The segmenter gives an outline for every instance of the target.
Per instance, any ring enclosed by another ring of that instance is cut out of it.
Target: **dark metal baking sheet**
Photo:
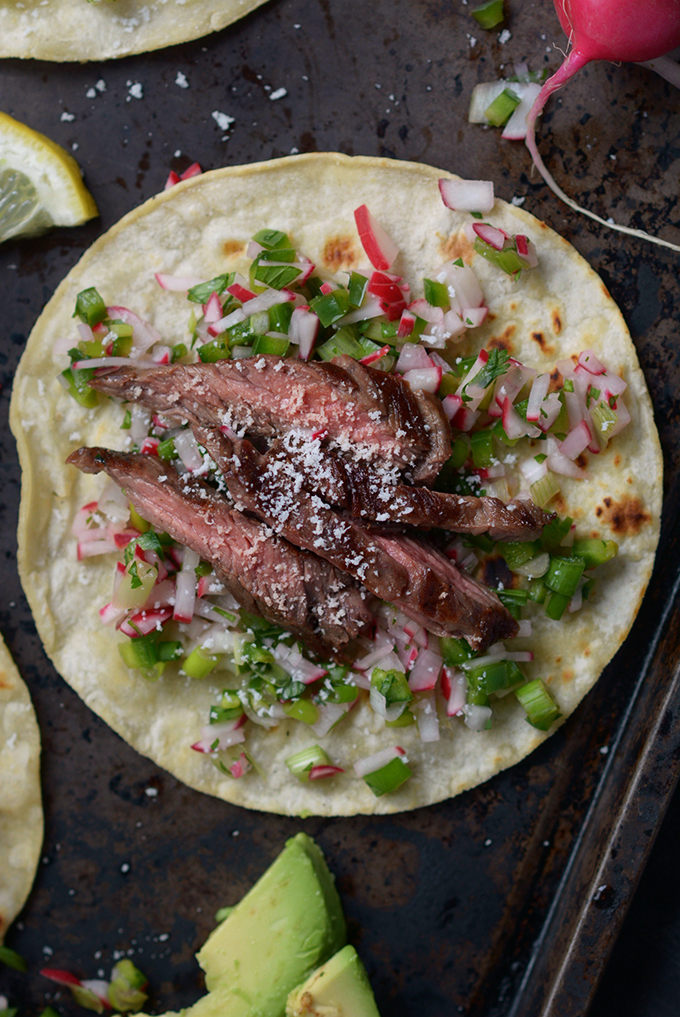
[[[1,988],[27,1015],[39,1013],[52,988],[36,974],[44,961],[92,977],[108,971],[119,952],[130,953],[151,979],[153,1012],[189,1004],[201,993],[202,979],[192,955],[210,930],[216,908],[238,899],[297,829],[315,835],[337,875],[353,941],[366,964],[384,1015],[583,1015],[647,856],[678,772],[680,752],[676,718],[680,704],[676,599],[679,430],[677,403],[680,353],[674,341],[678,255],[608,232],[560,205],[531,171],[525,148],[466,121],[468,97],[476,81],[495,78],[513,60],[556,67],[564,40],[549,2],[508,1],[507,42],[476,27],[466,6],[433,0],[272,0],[245,20],[212,38],[121,62],[62,66],[10,59],[0,66],[1,108],[74,150],[102,213],[86,226],[0,247],[0,300],[4,324],[0,355],[0,496],[1,550],[0,627],[33,693],[43,734],[46,841],[36,887],[8,942],[30,959],[30,977],[0,970]],[[134,752],[93,715],[53,671],[40,646],[17,578],[15,537],[20,475],[7,419],[12,376],[33,322],[59,281],[98,234],[163,185],[168,172],[198,160],[205,169],[312,149],[419,160],[477,178],[493,178],[500,196],[525,198],[525,206],[569,238],[601,274],[632,328],[654,401],[666,461],[664,529],[657,570],[630,639],[572,719],[529,759],[458,799],[401,816],[295,820],[238,809],[189,790]],[[541,128],[541,150],[563,187],[601,213],[678,239],[677,172],[680,120],[668,86],[643,68],[592,65],[552,103]],[[228,132],[219,130],[213,111],[235,117]],[[63,996],[57,1004],[65,1015],[76,1010]]]

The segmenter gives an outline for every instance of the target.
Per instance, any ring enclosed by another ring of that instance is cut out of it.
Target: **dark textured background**
[[[368,968],[383,1017],[547,1013],[548,985],[554,985],[556,1013],[581,1017],[621,921],[674,783],[678,765],[677,633],[671,603],[677,569],[678,380],[680,355],[676,341],[678,255],[603,230],[558,204],[536,175],[523,145],[501,141],[500,132],[467,124],[467,104],[474,83],[497,77],[513,60],[556,69],[564,40],[550,3],[507,0],[509,41],[479,29],[464,4],[447,0],[272,0],[242,22],[205,40],[120,62],[64,66],[9,60],[0,65],[0,106],[74,152],[102,214],[92,224],[0,247],[0,555],[0,626],[34,697],[43,734],[46,841],[35,889],[8,942],[28,957],[30,976],[0,971],[0,985],[24,1015],[38,1015],[51,988],[36,972],[45,961],[93,978],[127,952],[151,978],[153,1012],[190,1004],[203,989],[193,954],[212,927],[215,909],[238,899],[279,851],[285,838],[302,827],[317,838],[338,878],[351,936]],[[302,821],[244,811],[188,790],[127,747],[81,703],[45,660],[17,578],[15,540],[20,475],[7,419],[11,380],[32,324],[59,281],[93,239],[131,208],[163,187],[169,168],[181,171],[196,159],[207,169],[315,149],[425,161],[468,176],[494,179],[499,197],[526,196],[526,207],[569,238],[601,274],[631,327],[652,392],[666,460],[666,512],[659,568],[630,640],[574,717],[530,759],[459,799],[399,817]],[[597,64],[587,68],[550,106],[540,129],[542,155],[567,191],[603,214],[679,241],[680,115],[672,88],[643,68]],[[676,800],[595,1003],[596,1017],[676,1014],[680,983],[680,879],[676,862],[680,801]],[[236,118],[225,139],[210,114],[217,109]],[[92,100],[85,93],[101,79],[107,87]],[[64,1014],[77,1012],[63,996],[57,1004]],[[134,82],[143,85],[141,100],[129,94]],[[175,84],[181,70],[190,87]]]

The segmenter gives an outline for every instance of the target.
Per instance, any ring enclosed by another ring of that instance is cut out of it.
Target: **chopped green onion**
[[[57,1010],[51,1006],[47,1005],[38,1017],[60,1017],[60,1016]],[[16,1009],[6,1011],[0,1011],[3,1017],[12,1017],[17,1012]]]
[[[105,319],[107,314],[106,306],[102,297],[94,287],[90,287],[78,293],[76,300],[76,305],[73,317],[79,317],[83,322],[91,327],[97,325]]]
[[[538,603],[544,603],[548,592],[548,589],[543,580],[539,578],[530,583],[528,591],[528,596],[531,601]]]
[[[251,284],[256,283],[280,290],[291,284],[302,274],[302,270],[290,264],[267,264],[271,262],[291,262],[295,260],[295,251],[290,249],[277,249],[275,250],[261,252],[253,262],[250,271]]]
[[[349,293],[345,290],[341,288],[336,288],[329,293],[321,295],[313,299],[311,303],[312,310],[316,313],[324,327],[328,327],[341,318],[348,312],[350,305]]]
[[[156,643],[156,633],[143,636],[138,636],[118,645],[119,652],[126,666],[132,669],[150,670],[155,667],[159,660]]]
[[[156,451],[159,458],[165,461],[169,461],[177,458],[177,454],[173,438],[169,438],[159,443]]]
[[[376,667],[371,672],[371,686],[377,690],[385,699],[387,705],[404,702],[408,704],[414,697],[408,685],[405,673],[394,669],[390,670],[385,670]]]
[[[284,333],[288,333],[294,306],[292,302],[289,301],[275,305],[268,310],[269,327],[269,331]]]
[[[325,702],[334,703],[341,703],[352,702],[358,697],[358,687],[341,680],[337,680],[331,679],[330,683],[333,690],[327,690],[328,694],[324,699]]]
[[[368,284],[368,278],[358,273],[353,271],[350,276],[348,289],[349,295],[349,302],[352,307],[359,308],[363,302]]]
[[[288,339],[284,337],[262,335],[258,335],[253,343],[252,352],[253,355],[262,354],[266,354],[278,356],[284,356],[288,350],[290,343]]]
[[[148,532],[150,529],[151,524],[142,517],[137,511],[134,505],[130,501],[129,505],[130,521],[133,527],[141,534]],[[153,550],[161,550],[161,558],[162,556],[162,549],[153,547]]]
[[[618,420],[618,414],[604,402],[600,402],[591,411],[591,417],[596,439],[601,448],[605,447],[609,440],[609,433]]]
[[[532,499],[536,505],[544,509],[549,503],[560,491],[560,485],[555,474],[549,470],[544,476],[530,485],[530,491]]]
[[[120,425],[121,429],[130,429],[131,425],[131,410],[126,410],[123,421]]]
[[[547,597],[545,610],[546,616],[556,621],[561,619],[571,599],[569,596],[550,591],[546,586],[546,595]]]
[[[235,690],[223,689],[220,705],[211,705],[209,719],[210,723],[219,723],[230,720],[234,720],[244,712],[242,703],[238,694]]]
[[[27,962],[18,952],[4,945],[0,945],[0,962],[6,966],[20,972],[26,972],[28,968]]]
[[[224,921],[232,913],[235,908],[235,904],[234,906],[226,906],[219,909],[215,914],[215,920],[218,924]]]
[[[424,278],[424,295],[425,299],[430,305],[445,308],[450,307],[450,296],[446,285],[442,282]]]
[[[297,700],[283,704],[283,710],[290,718],[311,725],[315,724],[319,718],[318,710],[314,703],[309,700],[303,699],[297,699]]]
[[[397,718],[391,721],[385,721],[385,726],[391,728],[398,728],[407,727],[413,725],[416,721],[415,716],[407,707]]]
[[[199,347],[198,352],[200,361],[204,363],[214,363],[231,357],[229,342],[227,338],[221,336],[205,343]]]
[[[521,101],[518,95],[511,90],[506,88],[490,104],[484,111],[484,116],[489,124],[493,126],[501,126],[505,124]]]
[[[284,232],[278,230],[268,229],[262,229],[251,238],[257,243],[268,250],[283,249],[290,249],[292,245],[288,235]]]
[[[364,780],[376,797],[394,791],[412,776],[412,771],[400,756],[395,756],[389,763],[377,770],[364,776]]]
[[[493,432],[490,430],[480,430],[471,434],[471,452],[473,465],[478,468],[483,468],[491,466],[495,460],[493,445]]]
[[[134,965],[129,959],[123,959],[114,966],[107,994],[110,1002],[114,1009],[124,1013],[133,1011],[138,1014],[148,997],[142,990],[147,984],[147,979]]]
[[[486,30],[492,29],[501,23],[504,18],[503,0],[487,0],[470,12],[481,27]]]
[[[584,560],[579,557],[551,557],[550,565],[544,579],[548,588],[554,592],[570,598],[575,593],[585,567]]]
[[[177,362],[181,358],[186,356],[188,352],[187,347],[184,343],[176,343],[172,348],[172,352],[171,359],[172,363]]]
[[[285,762],[290,772],[300,780],[305,782],[309,780],[309,773],[313,767],[317,766],[330,765],[330,760],[326,752],[319,745],[315,745],[300,751],[286,758]]]
[[[526,605],[529,595],[527,590],[511,589],[504,589],[496,591],[499,598],[504,605],[513,617],[517,620],[521,619],[522,607]]]
[[[460,379],[452,372],[443,373],[438,393],[441,399],[448,395],[455,394],[457,391]]]
[[[215,668],[222,658],[222,654],[212,654],[209,650],[201,646],[197,646],[184,661],[181,669],[184,674],[193,679],[203,679]]]
[[[531,560],[540,550],[540,545],[538,541],[533,541],[529,542],[498,542],[497,549],[504,559],[511,571]]]
[[[584,560],[585,569],[591,569],[603,564],[617,555],[618,551],[618,545],[614,540],[584,539],[575,540],[570,550],[573,555]]]
[[[562,519],[558,517],[551,520],[544,528],[540,540],[543,549],[552,550],[561,546],[563,541],[570,532],[573,523],[573,519],[567,516]]]
[[[508,274],[518,278],[518,275],[525,266],[514,248],[509,247],[501,251],[499,251],[483,240],[479,237],[476,237],[474,243],[474,250],[487,260],[501,269]]]
[[[158,659],[162,662],[166,662],[179,659],[183,656],[184,650],[181,642],[177,640],[167,641],[162,641],[157,644]]]
[[[67,383],[67,391],[80,405],[86,408],[93,408],[99,404],[99,397],[97,391],[89,387],[89,382],[94,373],[94,369],[74,369],[70,367],[60,373]]]
[[[316,351],[322,359],[329,360],[341,355],[347,355],[355,359],[361,359],[365,354],[362,346],[350,328],[343,328],[338,331],[331,338],[321,345],[316,348]]]
[[[440,652],[444,661],[447,666],[456,667],[467,661],[471,660],[478,654],[473,651],[465,640],[461,638],[449,637],[439,637]]]
[[[214,278],[204,283],[196,285],[188,290],[187,297],[190,301],[201,304],[206,304],[214,292],[220,295],[233,283],[235,277],[233,273],[225,273]]]
[[[526,711],[528,722],[541,731],[547,731],[557,719],[561,716],[561,712],[542,679],[538,679],[529,682],[515,691],[517,698]]]
[[[133,341],[132,336],[119,336],[112,342],[112,356],[117,357],[129,357],[132,349]]]
[[[479,693],[487,697],[491,694],[511,687],[524,680],[524,676],[517,664],[513,661],[502,660],[479,666],[474,666],[474,661],[464,666],[469,690],[474,693]],[[478,705],[486,705],[484,702]]]

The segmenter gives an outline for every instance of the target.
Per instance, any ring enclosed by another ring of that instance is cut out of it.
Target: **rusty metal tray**
[[[120,62],[62,66],[9,59],[0,66],[1,107],[74,151],[102,213],[100,221],[0,247],[0,301],[4,323],[0,356],[0,570],[0,626],[32,692],[44,735],[45,853],[33,893],[8,942],[31,962],[29,977],[2,970],[2,989],[26,1016],[40,1013],[51,987],[36,974],[45,961],[93,977],[126,951],[151,978],[153,1012],[191,1004],[203,988],[193,953],[211,929],[216,908],[237,900],[298,828],[316,836],[336,874],[353,941],[367,965],[383,1017],[442,1017],[459,1012],[487,1017],[581,1017],[589,1005],[673,790],[680,765],[677,592],[680,423],[676,410],[680,357],[673,343],[678,255],[602,230],[559,204],[531,171],[525,148],[466,121],[468,96],[475,82],[500,76],[502,66],[527,58],[533,68],[560,62],[551,44],[565,42],[549,1],[507,0],[509,38],[477,28],[465,6],[437,0],[272,0],[240,23],[208,39]],[[453,801],[399,816],[295,820],[241,810],[191,791],[130,749],[86,708],[53,671],[40,646],[17,576],[15,539],[20,477],[7,417],[12,377],[32,324],[59,281],[93,239],[136,204],[160,190],[171,167],[180,171],[197,159],[205,169],[316,149],[419,160],[477,178],[493,178],[501,197],[526,197],[526,207],[570,239],[601,274],[632,328],[654,401],[666,462],[664,527],[656,571],[630,638],[572,719],[529,759]],[[543,154],[565,189],[600,212],[679,240],[676,178],[680,120],[666,84],[641,67],[592,65],[550,107],[541,129]],[[227,133],[217,127],[214,110],[235,118]],[[63,996],[56,1004],[65,1015],[76,1010]]]

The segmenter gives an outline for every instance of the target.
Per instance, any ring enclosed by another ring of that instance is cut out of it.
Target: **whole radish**
[[[545,181],[558,197],[575,210],[580,211],[602,224],[626,233],[647,239],[679,251],[678,246],[630,228],[614,224],[579,206],[563,192],[545,166],[536,146],[535,125],[550,95],[561,87],[586,64],[594,60],[606,60],[614,62],[653,62],[680,45],[680,0],[554,0],[557,15],[572,47],[570,53],[556,73],[545,82],[528,116],[526,142],[534,163]],[[653,64],[654,68],[664,75],[664,69]],[[678,67],[671,61],[667,61],[674,68]],[[669,76],[676,77],[671,69]]]

